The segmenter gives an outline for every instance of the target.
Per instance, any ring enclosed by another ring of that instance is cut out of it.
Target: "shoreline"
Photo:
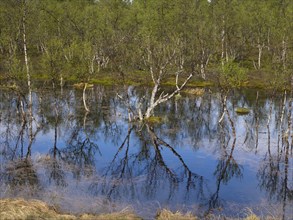
[[[22,198],[6,198],[4,199],[0,199],[0,214],[1,220],[20,219],[40,219],[73,220],[77,219],[86,220],[117,220],[142,220],[143,218],[137,215],[132,211],[124,210],[117,212],[95,215],[97,214],[84,213],[76,215],[69,213],[65,213],[59,210],[55,207],[49,205],[43,201],[34,199],[26,200]],[[216,219],[237,220],[259,220],[263,219],[270,220],[278,220],[282,217],[270,216],[260,217],[255,215],[249,208],[246,217],[242,218],[222,216],[208,215],[204,218],[199,218],[189,213],[182,214],[180,211],[175,212],[165,209],[161,209],[158,213],[154,213],[155,218],[153,219],[160,220],[190,220],[205,219],[212,220]]]

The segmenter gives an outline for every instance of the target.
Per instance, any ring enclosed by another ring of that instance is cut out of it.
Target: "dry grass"
[[[188,88],[190,89],[185,89],[181,92],[188,94],[197,96],[201,96],[205,93],[205,89],[201,88]]]
[[[244,219],[247,220],[260,220],[260,218],[253,214],[252,214],[248,216]]]
[[[96,219],[97,220],[140,220],[142,219],[134,214],[130,213],[113,213],[111,214],[104,214],[96,216],[92,215],[86,214],[80,216],[79,219],[86,220]]]
[[[21,220],[37,219],[72,220],[78,219],[87,220],[123,220],[137,220],[142,219],[131,213],[126,212],[122,212],[110,214],[98,215],[94,215],[84,214],[80,216],[71,215],[67,214],[61,214],[57,212],[54,208],[49,206],[45,203],[41,201],[37,200],[12,199],[2,199],[0,202],[0,220],[15,220],[13,219]]]
[[[2,199],[0,202],[0,220],[28,220],[43,219],[52,220],[50,219],[59,220],[120,220],[138,220],[143,219],[130,212],[126,209],[120,212],[108,214],[95,215],[87,214],[83,214],[79,216],[67,214],[62,214],[58,212],[52,207],[41,201],[37,200],[11,199]],[[156,220],[196,220],[199,219],[191,214],[192,213],[183,214],[178,211],[174,213],[166,209],[164,209],[157,213]],[[253,213],[250,209],[247,213],[247,217],[243,218],[233,218],[222,216],[208,215],[203,219],[214,220],[252,220],[258,220],[262,219],[267,220],[278,220],[282,218],[268,216],[260,218]]]
[[[2,199],[4,200],[0,200],[0,212],[1,220],[10,219],[37,219],[35,218],[44,219],[51,219],[55,218],[60,219],[75,219],[75,216],[59,214],[51,207],[49,207],[46,203],[36,200],[31,200],[27,201],[22,199]]]
[[[185,214],[179,213],[181,212],[176,212],[174,213],[168,210],[164,209],[160,211],[157,215],[156,219],[159,220],[196,220],[197,218],[189,213]]]
[[[75,83],[74,85],[73,83],[73,87],[76,89],[83,89],[85,85],[85,83]],[[87,88],[91,88],[95,85],[87,83],[86,83],[87,84]]]

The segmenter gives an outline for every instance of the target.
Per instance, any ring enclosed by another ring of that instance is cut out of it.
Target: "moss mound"
[[[162,123],[164,121],[162,117],[152,116],[144,120],[148,123],[151,124],[155,124]]]
[[[241,115],[245,115],[250,113],[250,110],[247,108],[239,107],[235,109],[235,111],[236,113]]]
[[[76,89],[83,89],[85,87],[85,83],[76,83],[72,85],[74,86],[73,87]],[[95,85],[92,84],[86,83],[87,88],[91,88]]]
[[[205,93],[205,89],[201,88],[188,88],[190,89],[186,89],[182,91],[184,93],[197,96],[201,96]]]

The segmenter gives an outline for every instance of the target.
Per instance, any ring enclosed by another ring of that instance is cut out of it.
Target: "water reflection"
[[[148,125],[144,125],[141,129],[134,126],[129,127],[125,138],[107,167],[102,172],[102,182],[99,178],[92,184],[90,189],[97,194],[101,193],[106,194],[109,199],[117,199],[128,198],[135,199],[138,197],[144,197],[149,200],[157,198],[158,193],[166,193],[161,197],[165,197],[167,203],[172,200],[180,186],[180,193],[188,195],[191,190],[196,191],[196,196],[199,198],[203,197],[204,187],[204,178],[191,170],[185,162],[180,154],[170,145],[156,135],[154,128]],[[170,163],[170,160],[178,160],[179,164],[178,168],[174,169]],[[131,134],[136,132],[135,137],[138,137],[136,146],[131,146],[131,139],[135,136]],[[137,147],[137,149],[132,148]]]
[[[282,206],[282,215],[284,219],[289,218],[293,200],[292,143],[292,95],[275,93],[269,95],[256,91],[233,91],[223,94],[206,89],[205,94],[200,97],[186,95],[179,99],[170,100],[156,110],[155,114],[161,117],[163,122],[156,124],[128,123],[129,108],[115,95],[123,93],[116,88],[95,87],[87,92],[88,102],[92,110],[89,114],[82,109],[82,91],[65,89],[61,92],[51,88],[33,94],[34,104],[31,118],[26,114],[25,97],[11,91],[0,91],[0,136],[0,197],[24,196],[26,198],[40,198],[51,203],[55,203],[47,193],[52,191],[63,196],[63,200],[72,197],[91,199],[103,198],[103,203],[132,204],[139,214],[148,217],[153,216],[157,209],[149,204],[158,203],[163,207],[193,211],[201,215],[222,211],[226,215],[238,215],[230,207],[236,204],[241,209],[248,207],[255,207],[265,200],[267,205]],[[129,91],[135,99],[146,98],[146,90],[138,90],[132,87]],[[248,115],[240,116],[235,113],[235,107],[247,107],[251,110]],[[99,213],[100,209],[88,209],[87,204],[79,204],[83,210]],[[255,211],[265,212],[266,208],[257,207]],[[64,204],[63,209],[74,210]]]

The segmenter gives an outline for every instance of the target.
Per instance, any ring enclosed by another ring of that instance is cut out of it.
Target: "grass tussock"
[[[25,219],[53,219],[53,218],[62,220],[69,219],[75,219],[75,216],[67,215],[63,214],[59,214],[51,207],[50,207],[45,203],[41,201],[35,200],[31,200],[27,201],[22,199],[2,199],[4,200],[0,200],[0,212],[1,220],[20,219],[20,220]]]
[[[235,109],[235,112],[240,115],[245,115],[250,113],[250,110],[247,108],[239,107]]]
[[[205,89],[201,88],[189,88],[184,90],[181,92],[188,94],[197,96],[201,96],[205,93]]]
[[[75,83],[74,85],[73,83],[73,87],[76,89],[82,89],[86,86],[84,85],[87,84],[86,85],[87,88],[91,88],[95,85],[87,83]]]
[[[164,209],[160,211],[157,215],[156,219],[159,220],[197,220],[197,218],[191,214],[189,213],[183,214],[179,212],[176,212],[174,213],[168,210]]]
[[[127,209],[115,213],[98,215],[86,214],[79,215],[63,214],[55,210],[55,209],[44,202],[37,200],[11,199],[0,199],[0,220],[33,220],[38,219],[53,220],[139,220],[143,219],[132,213]],[[155,220],[197,220],[200,219],[190,213],[183,214],[179,211],[175,212],[165,209],[163,209],[157,213]],[[245,218],[233,218],[225,216],[218,216],[210,214],[203,219],[210,220],[263,220],[281,220],[281,217],[273,216],[264,216],[260,217],[256,215],[250,209]]]
[[[21,220],[38,219],[71,220],[75,220],[79,219],[84,220],[123,220],[137,220],[141,219],[132,213],[126,212],[120,212],[111,214],[95,215],[85,214],[78,216],[67,214],[62,214],[57,212],[54,208],[49,206],[45,203],[41,201],[37,200],[12,199],[11,199],[2,199],[0,202],[0,220],[15,220],[13,219]]]
[[[259,220],[261,219],[254,214],[252,214],[248,216],[244,219],[247,220]]]

